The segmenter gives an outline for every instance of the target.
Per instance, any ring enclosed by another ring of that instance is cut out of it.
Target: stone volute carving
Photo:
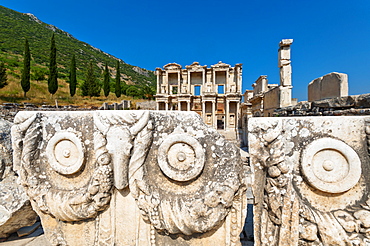
[[[249,122],[251,165],[255,174],[255,178],[253,186],[255,198],[254,216],[255,220],[255,245],[370,245],[370,219],[369,178],[364,171],[369,169],[370,160],[368,153],[369,117],[335,117],[307,118],[255,118]]]
[[[239,245],[239,235],[245,219],[245,189],[243,164],[240,160],[239,149],[227,141],[213,129],[207,127],[196,114],[185,112],[113,111],[92,111],[90,112],[21,112],[16,117],[12,132],[14,155],[14,164],[34,208],[41,218],[47,239],[53,245],[168,245],[172,244],[191,245],[231,245]]]

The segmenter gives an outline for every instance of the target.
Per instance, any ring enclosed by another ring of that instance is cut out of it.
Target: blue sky
[[[205,0],[172,1],[166,0],[159,1],[151,0],[134,1],[120,0],[62,0],[0,0],[1,5],[23,13],[32,13],[42,21],[56,26],[77,38],[119,58],[130,64],[153,70],[173,61],[184,66],[196,61],[209,66],[220,61],[233,65],[243,62],[243,90],[250,89],[253,82],[261,75],[268,75],[269,83],[279,83],[279,70],[277,66],[277,56],[278,44],[281,39],[290,38],[295,39],[292,46],[293,96],[301,101],[307,99],[307,86],[310,81],[331,72],[340,72],[347,73],[349,77],[349,95],[370,93],[370,0],[364,0],[265,0],[239,0],[235,1]]]

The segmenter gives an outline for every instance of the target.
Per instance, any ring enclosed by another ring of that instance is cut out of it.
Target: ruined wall
[[[348,96],[348,74],[333,72],[316,79],[310,82],[308,86],[308,101],[314,101],[322,99],[338,97]]]
[[[280,108],[280,94],[281,92],[280,87],[275,87],[275,88],[268,91],[264,94],[264,98],[263,107],[264,116],[271,116],[273,112],[276,108]]]
[[[343,97],[339,97],[328,99],[324,99],[311,102],[304,101],[300,102],[293,106],[278,109],[274,111],[273,116],[341,116],[370,115],[370,94],[364,94],[360,95],[348,96]]]

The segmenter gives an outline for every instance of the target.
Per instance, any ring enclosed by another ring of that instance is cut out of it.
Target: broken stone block
[[[356,99],[356,107],[359,108],[370,108],[370,94],[361,94],[363,95],[358,95]]]
[[[0,192],[0,238],[6,237],[20,228],[26,226],[32,225],[36,220],[37,215],[33,210],[23,187],[17,183],[18,176],[16,174],[13,169],[11,138],[10,131],[12,124],[6,120],[0,119]]]
[[[327,99],[324,99],[312,102],[312,107],[329,108],[348,108],[355,107],[355,104],[358,96],[346,96],[344,97],[339,97]]]
[[[254,217],[254,229],[255,245],[340,245],[368,245],[370,241],[368,232],[370,231],[370,179],[368,172],[370,165],[370,117],[348,117],[250,118],[249,123],[249,146],[251,167],[254,173],[253,192],[255,196]]]
[[[348,75],[343,73],[332,72],[314,80],[309,83],[308,88],[308,101],[314,101],[323,99],[348,96]]]
[[[215,130],[206,126],[198,114],[191,112],[137,111],[41,112],[28,112],[24,111],[17,114],[12,132],[15,157],[14,162],[34,208],[40,217],[47,238],[51,245],[240,245],[239,235],[242,230],[246,214],[246,183],[245,172],[247,163],[241,161],[239,148],[228,142]]]

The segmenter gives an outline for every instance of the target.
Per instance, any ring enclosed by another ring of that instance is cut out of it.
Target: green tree
[[[94,70],[92,62],[90,62],[89,65],[86,75],[86,78],[81,87],[82,96],[89,96],[90,98],[93,96],[100,96],[100,91],[101,89],[96,77],[94,73]]]
[[[6,69],[4,65],[4,63],[0,63],[0,88],[2,88],[7,85],[7,78]]]
[[[126,90],[126,95],[128,96],[135,97],[137,98],[142,96],[142,94],[139,88],[138,87],[134,85],[130,85]]]
[[[70,68],[69,83],[70,95],[73,97],[75,95],[77,82],[76,71],[76,64],[75,55],[73,55],[71,61]]]
[[[123,81],[121,84],[121,94],[126,95],[127,95],[126,92],[126,91],[129,86],[130,85],[125,84],[127,83]]]
[[[121,88],[120,71],[120,63],[117,59],[116,71],[116,75],[115,88],[115,93],[117,98],[119,98],[121,95]]]
[[[110,92],[110,76],[108,68],[108,66],[106,63],[104,73],[103,88],[104,94],[107,98]]]
[[[45,80],[45,77],[47,73],[43,68],[38,67],[34,67],[33,70],[33,72],[31,74],[31,80],[41,81]]]
[[[58,83],[57,76],[58,78],[57,66],[56,57],[57,49],[56,49],[54,33],[53,34],[51,39],[50,58],[49,71],[48,86],[48,90],[50,94],[54,95],[58,89]]]
[[[26,93],[30,90],[30,66],[31,58],[28,40],[26,37],[25,42],[24,51],[23,68],[21,78],[21,86],[24,92],[24,97],[26,97]]]
[[[148,84],[142,84],[144,85],[140,86],[140,89],[142,93],[142,96],[147,99],[152,99],[154,94],[155,94],[155,91],[153,87]]]

